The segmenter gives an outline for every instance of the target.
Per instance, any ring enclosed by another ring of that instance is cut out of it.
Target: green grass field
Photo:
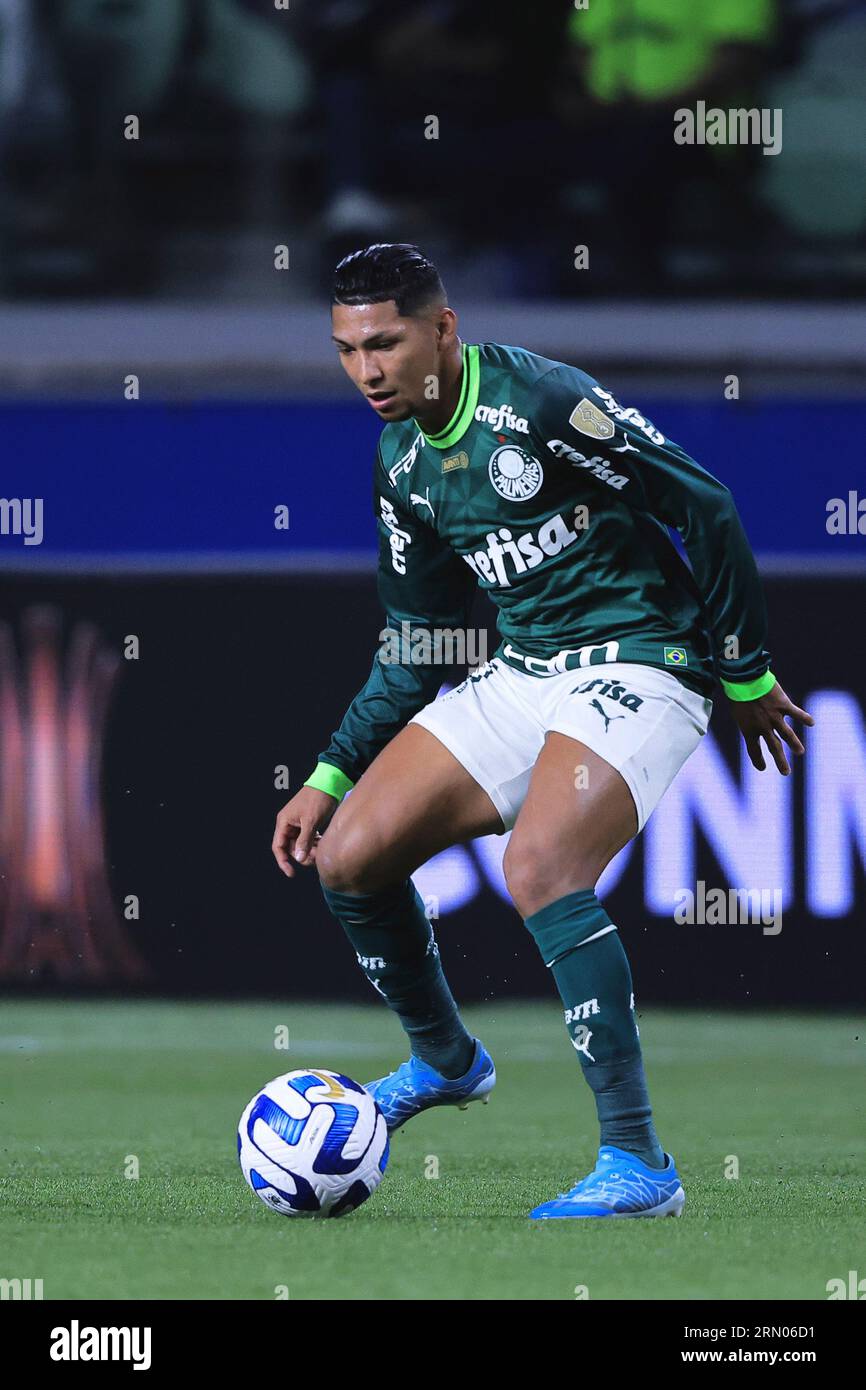
[[[681,1220],[529,1223],[530,1207],[570,1185],[592,1167],[598,1143],[594,1106],[555,1004],[470,1007],[463,1017],[493,1053],[500,1079],[489,1105],[427,1112],[394,1135],[384,1183],[364,1207],[338,1222],[286,1219],[270,1211],[247,1189],[236,1161],[235,1130],[241,1110],[260,1084],[282,1072],[307,1065],[339,1069],[363,1082],[392,1068],[406,1055],[403,1035],[384,1007],[14,1001],[0,1005],[0,1278],[43,1278],[45,1299],[270,1299],[285,1285],[290,1299],[574,1299],[577,1286],[586,1286],[590,1299],[826,1299],[826,1282],[853,1269],[866,1276],[866,1027],[853,1018],[641,1011],[641,1032],[658,1132],[677,1160],[688,1198]],[[274,1050],[274,1029],[288,1027],[290,1050]],[[739,1158],[739,1179],[724,1177],[729,1154]],[[131,1154],[139,1160],[138,1180],[123,1176]]]

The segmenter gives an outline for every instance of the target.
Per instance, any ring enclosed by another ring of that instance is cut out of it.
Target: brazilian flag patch
[[[679,647],[664,647],[664,661],[666,666],[676,666],[674,667],[688,666],[688,659],[686,650]]]

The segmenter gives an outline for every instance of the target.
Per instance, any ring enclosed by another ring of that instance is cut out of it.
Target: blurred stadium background
[[[377,423],[345,379],[329,343],[328,280],[339,255],[375,240],[416,240],[440,266],[466,340],[516,343],[587,368],[626,404],[635,404],[733,489],[766,581],[774,665],[790,695],[818,718],[805,763],[788,782],[752,773],[725,712],[636,845],[613,866],[603,887],[624,932],[643,1003],[839,1007],[859,1004],[866,845],[866,504],[862,442],[866,434],[866,5],[796,0],[628,0],[614,6],[337,0],[0,0],[0,424],[3,446],[0,528],[0,989],[27,994],[82,991],[345,1000],[376,1006],[311,877],[287,885],[269,857],[274,814],[289,794],[274,783],[282,766],[296,789],[366,676],[379,633],[369,486]],[[465,1001],[549,996],[550,983],[503,889],[503,836],[452,850],[420,871],[454,990]],[[672,111],[695,104],[782,110],[783,149],[675,144]],[[783,925],[677,925],[672,895],[697,883],[781,894]],[[42,535],[16,533],[14,499],[42,499]],[[833,498],[844,504],[845,527],[827,527]]]

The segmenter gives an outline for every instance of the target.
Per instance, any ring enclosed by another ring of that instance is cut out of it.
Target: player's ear
[[[440,312],[436,327],[437,335],[437,345],[441,345],[444,339],[456,336],[457,318],[453,310],[444,305]]]

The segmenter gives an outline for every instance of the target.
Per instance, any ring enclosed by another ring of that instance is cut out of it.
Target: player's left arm
[[[544,447],[603,489],[610,488],[626,504],[679,531],[704,607],[719,677],[754,766],[763,772],[766,765],[761,744],[763,738],[779,771],[786,776],[790,771],[783,744],[800,756],[805,750],[787,718],[812,726],[814,719],[790,701],[770,668],[766,607],[757,566],[730,490],[633,408],[624,408],[590,376],[564,365],[547,372],[537,385],[534,432],[542,434]]]

